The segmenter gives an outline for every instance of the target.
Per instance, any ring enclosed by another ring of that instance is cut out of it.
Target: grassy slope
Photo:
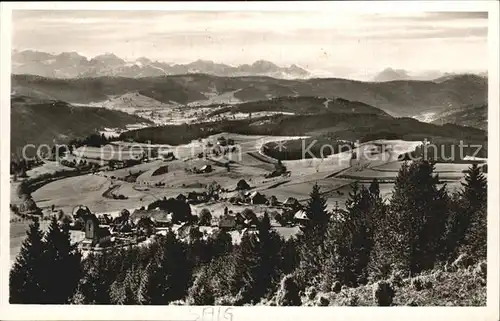
[[[32,93],[38,95],[42,94],[53,99],[67,101],[71,103],[86,103],[103,101],[107,99],[109,95],[122,95],[128,92],[138,92],[143,95],[165,103],[172,101],[183,103],[190,101],[203,99],[206,97],[198,91],[187,86],[183,86],[172,79],[166,77],[148,78],[141,78],[137,79],[133,78],[111,77],[89,78],[67,79],[44,78],[36,76],[24,75],[14,75],[12,79],[12,86],[14,91],[18,91],[24,95],[29,95]]]
[[[465,127],[451,124],[439,125],[425,123],[411,118],[396,118],[394,119],[386,119],[371,123],[366,126],[360,126],[351,128],[337,132],[338,135],[346,139],[358,138],[364,140],[370,140],[377,139],[377,133],[392,133],[396,134],[398,139],[411,140],[424,140],[426,137],[429,141],[438,140],[445,140],[453,142],[457,142],[462,139],[468,141],[475,142],[479,141],[483,142],[487,140],[487,136],[486,132],[480,129]]]
[[[235,105],[231,107],[224,108],[217,110],[210,114],[212,116],[229,111],[232,113],[243,113],[267,111],[274,111],[301,114],[336,113],[350,113],[373,114],[389,116],[385,112],[379,109],[360,102],[353,101],[353,102],[341,98],[329,99],[317,97],[299,96],[301,97],[282,97],[265,100],[247,102]]]
[[[471,106],[466,106],[457,110],[455,109],[438,114],[436,119],[431,123],[435,124],[450,123],[465,126],[473,127],[482,129],[487,131],[488,108],[487,104],[483,104],[479,105]]]
[[[285,116],[281,115],[260,118],[256,119],[228,120],[200,124],[180,125],[171,125],[159,127],[146,128],[127,132],[121,136],[125,139],[129,138],[141,142],[146,142],[150,140],[153,143],[178,145],[188,143],[192,140],[223,132],[228,132],[240,134],[260,135],[297,136],[306,135],[320,128],[329,128],[336,124],[363,124],[380,119],[381,116],[370,114],[342,114],[330,113],[326,114]]]
[[[163,102],[175,101],[182,104],[207,98],[204,93],[213,92],[223,93],[238,90],[234,96],[244,101],[266,100],[271,97],[298,96],[340,97],[352,101],[358,101],[381,109],[392,114],[402,116],[415,115],[427,110],[442,110],[447,106],[460,106],[481,103],[487,100],[487,79],[472,75],[457,76],[439,83],[427,81],[396,81],[379,83],[355,81],[344,79],[332,79],[286,80],[267,77],[221,77],[199,74],[153,77],[133,79],[129,78],[111,77],[68,79],[52,79],[27,75],[13,75],[12,80],[13,89],[23,94],[34,94],[66,101],[84,103],[106,100],[108,95],[120,95],[131,91],[135,91]]]
[[[429,281],[433,284],[431,288],[418,290],[410,284],[412,279],[403,279],[402,285],[394,287],[396,291],[393,303],[394,306],[406,306],[410,305],[417,306],[486,306],[486,285],[485,280],[473,271],[461,270],[454,272],[444,272],[437,269],[418,276],[423,281]],[[375,306],[372,295],[373,283],[355,288],[345,288],[339,293],[328,292],[318,293],[329,299],[329,306],[342,306],[351,305],[357,301],[356,306]],[[315,305],[316,299],[311,300],[302,296],[302,301],[303,305]]]
[[[125,128],[126,124],[142,123],[151,123],[139,117],[122,112],[109,110],[102,108],[80,107],[76,107],[61,101],[50,101],[34,99],[22,96],[16,96],[11,98],[11,147],[13,152],[25,145],[30,143],[35,145],[44,144],[53,144],[54,140],[61,143],[69,140],[72,138],[85,136],[105,127],[114,128]]]
[[[152,143],[177,144],[187,143],[199,137],[205,137],[209,135],[224,132],[259,135],[292,135],[301,136],[305,135],[318,136],[325,136],[330,139],[342,139],[354,141],[358,140],[363,141],[378,139],[387,139],[423,140],[426,138],[431,141],[459,142],[461,140],[471,143],[477,142],[484,143],[487,139],[487,133],[479,129],[448,124],[443,126],[425,123],[409,118],[393,118],[389,116],[370,114],[336,113],[326,113],[313,115],[280,115],[256,119],[230,120],[200,124],[155,127],[136,130],[124,133],[123,138],[128,138],[146,142],[150,139]]]

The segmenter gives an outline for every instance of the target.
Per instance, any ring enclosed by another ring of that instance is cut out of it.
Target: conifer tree
[[[370,256],[367,268],[370,277],[377,276],[387,277],[391,267],[387,265],[386,256],[386,249],[389,249],[391,245],[387,243],[388,239],[387,232],[387,220],[391,219],[387,214],[387,206],[382,199],[380,192],[380,187],[377,179],[375,178],[370,185],[369,189],[372,203],[371,220],[370,225],[372,241],[372,247],[370,252]]]
[[[244,233],[241,238],[241,242],[237,248],[235,248],[234,259],[234,269],[230,276],[230,291],[233,296],[240,292],[242,294],[244,302],[251,302],[258,297],[257,291],[258,292],[256,285],[260,266],[262,259],[259,254],[259,240],[256,234],[252,233]]]
[[[470,224],[470,213],[464,210],[463,202],[460,193],[453,193],[450,199],[449,216],[446,226],[445,239],[445,248],[441,258],[444,261],[450,261],[456,258],[458,255],[459,246],[463,244],[466,231]]]
[[[484,175],[481,171],[477,164],[473,164],[467,171],[465,177],[465,183],[462,183],[463,189],[461,194],[465,202],[465,205],[469,210],[474,211],[479,208],[486,203],[487,199],[487,181]]]
[[[239,269],[236,269],[236,248],[233,251],[222,256],[215,257],[206,267],[207,278],[210,284],[210,289],[213,293],[214,299],[221,298],[225,296],[232,296],[239,290],[233,288],[236,280],[234,277]],[[201,270],[205,270],[204,266]]]
[[[486,204],[485,204],[475,211],[469,228],[465,236],[465,240],[462,246],[461,251],[466,253],[477,262],[481,260],[485,260],[487,257],[487,208]]]
[[[225,295],[229,295],[237,301],[241,303],[256,303],[264,296],[274,289],[278,282],[280,270],[281,256],[281,238],[276,232],[271,230],[270,219],[266,212],[263,217],[259,222],[257,228],[257,233],[249,232],[243,233],[240,244],[234,248],[229,260],[219,260],[218,274],[221,271],[226,271],[225,277],[228,282],[228,290]],[[216,289],[215,292],[219,293],[224,292]],[[220,280],[216,282],[221,284]]]
[[[210,271],[210,267],[206,266],[202,266],[199,272],[192,285],[188,291],[187,303],[191,305],[214,305],[215,300],[214,293],[212,288]]]
[[[148,292],[143,289],[139,290],[139,286],[141,282],[141,269],[134,263],[131,268],[126,273],[122,274],[111,284],[110,291],[111,304],[122,305],[129,305],[142,304],[147,296]]]
[[[42,261],[42,257],[44,249],[43,238],[43,234],[40,229],[40,225],[38,219],[34,219],[30,225],[25,239],[22,244],[21,249],[11,270],[9,279],[10,297],[9,302],[12,304],[32,304],[41,303],[44,295],[42,284],[42,276],[41,272],[43,268]]]
[[[326,199],[321,195],[319,186],[316,183],[313,188],[306,206],[305,211],[309,219],[309,221],[300,238],[301,245],[300,248],[300,261],[299,266],[301,277],[298,281],[302,286],[304,281],[308,282],[312,281],[314,276],[317,276],[320,270],[322,257],[322,251],[321,247],[323,246],[327,228],[330,217],[326,209]]]
[[[300,257],[299,254],[299,243],[296,237],[292,237],[282,242],[282,244],[280,257],[282,258],[281,262],[280,269],[283,274],[289,274],[295,271],[299,264]]]
[[[386,259],[396,269],[414,273],[427,269],[432,268],[439,255],[443,250],[445,229],[448,216],[448,209],[449,201],[445,187],[438,188],[439,177],[434,174],[434,164],[424,160],[419,160],[402,166],[397,176],[389,210],[390,219],[386,220],[386,235],[389,239],[384,241],[385,244],[392,244]]]
[[[117,265],[120,260],[120,256],[123,252],[105,251],[105,252],[96,254],[90,253],[82,262],[82,276],[78,288],[83,300],[87,304],[110,304],[110,293],[111,284],[117,279],[118,273]]]
[[[271,224],[269,214],[265,211],[263,216],[259,222],[258,226],[259,230],[259,235],[267,233],[271,228]]]
[[[473,164],[468,170],[465,176],[465,183],[462,183],[463,188],[460,194],[461,202],[461,208],[455,217],[455,225],[459,227],[457,247],[462,251],[473,257],[477,260],[486,258],[487,228],[487,181],[477,164]]]
[[[255,300],[259,299],[267,293],[275,290],[279,280],[281,258],[280,256],[283,242],[279,234],[271,229],[270,219],[268,213],[265,212],[258,226],[258,235],[259,243],[258,254],[260,257],[260,265],[256,274],[257,278],[255,286]]]
[[[44,244],[45,250],[43,254],[43,272],[42,270],[44,294],[43,303],[50,304],[64,304],[69,302],[73,295],[78,285],[79,280],[81,276],[81,255],[75,245],[71,245],[70,238],[69,228],[68,224],[59,225],[57,219],[53,217],[50,224],[44,239]]]
[[[377,198],[380,197],[380,186],[377,178],[374,178],[370,184],[369,189],[369,191],[372,195],[373,196]]]
[[[325,262],[323,265],[323,270],[325,286],[329,288],[334,279],[350,286],[355,286],[366,282],[368,278],[368,266],[371,250],[373,246],[373,228],[374,226],[373,219],[376,208],[376,204],[377,198],[366,187],[354,183],[348,199],[346,202],[346,211],[337,211],[328,229],[324,248]]]
[[[451,207],[449,219],[447,223],[445,259],[452,260],[459,255],[459,250],[464,247],[465,240],[473,221],[476,227],[477,227],[481,220],[478,216],[482,216],[483,207],[487,202],[487,181],[480,169],[475,163],[467,171],[465,177],[465,183],[462,183],[462,189],[459,193],[455,193],[451,202]]]
[[[373,246],[373,219],[375,208],[375,199],[367,188],[362,185],[360,190],[355,187],[346,203],[347,216],[345,217],[344,224],[348,230],[350,238],[349,241],[352,254],[351,258],[353,263],[353,275],[352,280],[355,284],[367,282],[367,268],[371,250]],[[379,190],[374,190],[375,194]]]
[[[309,219],[311,220],[311,228],[313,229],[318,228],[318,233],[324,232],[326,224],[329,218],[329,215],[326,209],[327,207],[326,200],[321,194],[319,185],[316,183],[313,187],[308,201],[305,210]]]
[[[214,258],[225,255],[231,252],[233,248],[232,240],[231,235],[224,230],[219,229],[213,234],[209,240],[209,244],[212,252],[212,257]]]
[[[148,296],[151,300],[151,304],[165,304],[185,297],[192,274],[192,267],[187,257],[187,250],[185,245],[178,240],[173,232],[169,230],[166,236],[159,241],[160,249],[158,256],[150,268],[150,278],[148,290]]]

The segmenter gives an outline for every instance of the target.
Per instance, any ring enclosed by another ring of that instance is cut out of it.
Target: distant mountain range
[[[133,78],[198,73],[204,73],[219,76],[229,77],[244,76],[266,76],[284,79],[299,79],[311,77],[311,72],[294,64],[288,67],[281,67],[271,62],[264,60],[259,60],[251,64],[245,64],[234,67],[229,65],[206,60],[199,60],[186,64],[172,64],[151,60],[145,57],[138,58],[134,61],[128,62],[112,53],[103,54],[89,59],[75,52],[64,52],[60,54],[52,54],[44,52],[27,50],[23,51],[14,51],[12,55],[12,74],[28,74],[54,78],[75,78],[109,76],[116,76]]]
[[[443,72],[437,71],[429,71],[414,73],[408,71],[403,69],[398,69],[386,68],[379,73],[374,76],[372,80],[375,82],[386,82],[390,81],[411,80],[429,81],[440,82],[454,77],[463,74]],[[479,72],[477,73],[469,73],[472,75],[479,76],[487,79],[487,72]]]
[[[300,79],[333,77],[336,71],[310,71],[295,64],[285,67],[279,66],[270,61],[259,60],[251,64],[244,64],[237,66],[233,66],[208,60],[198,60],[185,64],[178,64],[154,61],[146,57],[141,57],[132,61],[127,61],[112,53],[102,54],[89,59],[75,52],[65,52],[58,54],[29,50],[20,51],[14,50],[12,54],[12,74],[27,74],[53,78],[77,78],[111,76],[134,78],[201,73],[224,77],[255,76],[266,76],[281,79]],[[386,68],[371,78],[375,82],[383,82],[403,80],[440,81],[459,74],[438,71],[412,72],[402,69]],[[472,73],[482,77],[487,77],[487,72]]]

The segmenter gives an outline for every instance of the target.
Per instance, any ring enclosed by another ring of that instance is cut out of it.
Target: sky
[[[416,72],[435,70],[443,72],[486,71],[488,59],[487,31],[488,25],[487,13],[479,12],[386,13],[374,14],[347,12],[309,12],[185,11],[86,11],[50,10],[38,11],[14,10],[12,18],[12,48],[18,50],[28,49],[55,53],[75,51],[90,58],[103,53],[111,52],[127,60],[131,60],[144,56],[154,60],[175,63],[186,63],[200,59],[235,65],[253,62],[260,59],[268,60],[282,66],[294,63],[317,73],[333,74],[340,77],[357,76],[382,70],[388,67]]]

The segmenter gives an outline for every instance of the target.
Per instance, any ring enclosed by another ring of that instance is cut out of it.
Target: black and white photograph
[[[105,10],[94,7],[2,5],[2,28],[2,67],[2,210],[2,304],[21,310],[44,305],[104,307],[122,314],[121,306],[208,307],[212,310],[193,310],[186,320],[235,320],[238,307],[279,309],[300,307],[299,314],[330,317],[341,307],[482,307],[483,320],[498,320],[498,59],[494,71],[492,63],[498,56],[498,16],[498,2],[489,1],[465,2],[433,8],[412,0],[411,10],[377,10],[377,5],[357,11],[364,3],[327,3],[329,10],[297,2],[304,10],[292,10],[293,3],[245,3],[198,7],[193,3],[158,9],[137,3],[108,3]]]

